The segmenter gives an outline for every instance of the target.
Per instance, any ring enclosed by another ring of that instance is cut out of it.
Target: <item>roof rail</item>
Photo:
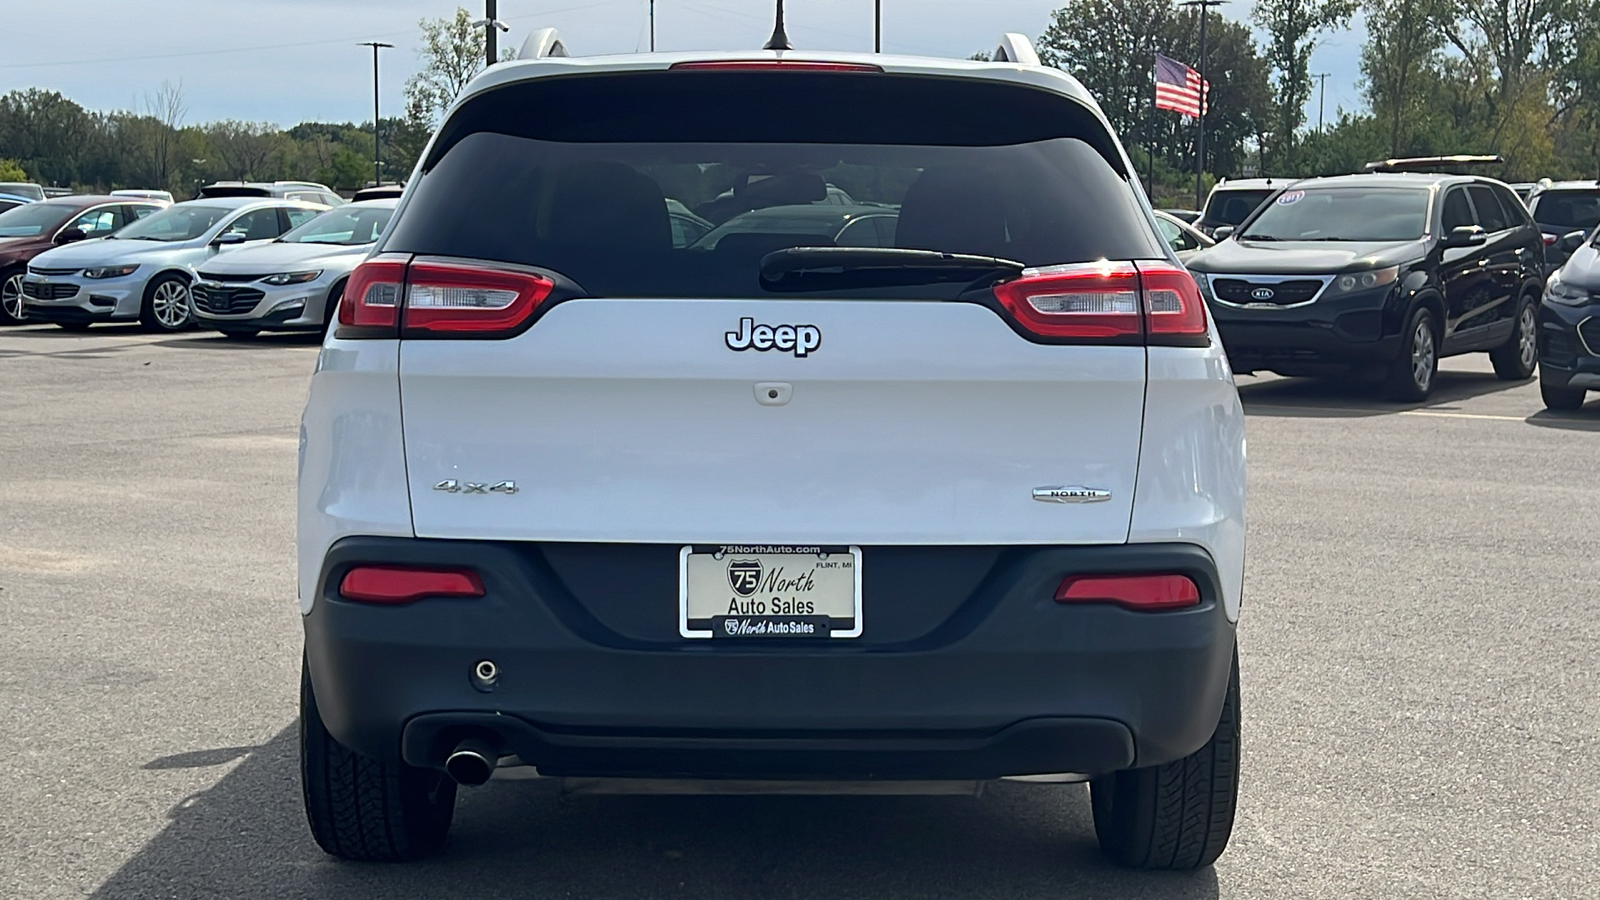
[[[519,51],[517,59],[522,60],[569,57],[569,54],[556,28],[544,28],[535,30],[529,35]]]
[[[1020,33],[1004,33],[1001,38],[998,46],[992,55],[993,61],[1038,66],[1041,62],[1034,45],[1028,37]]]
[[[1502,164],[1504,159],[1497,155],[1451,155],[1446,156],[1403,158],[1382,160],[1367,163],[1364,168],[1371,173],[1438,173],[1442,170],[1457,167],[1469,167]]]

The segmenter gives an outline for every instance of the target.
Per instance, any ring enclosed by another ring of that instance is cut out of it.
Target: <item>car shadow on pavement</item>
[[[1084,786],[995,785],[980,797],[717,797],[561,796],[551,781],[497,781],[485,788],[463,791],[449,845],[440,856],[416,864],[382,865],[343,863],[324,855],[308,835],[300,800],[294,726],[251,752],[216,785],[175,805],[166,828],[100,886],[93,896],[104,900],[153,897],[386,898],[733,897],[751,900],[773,896],[822,898],[971,897],[1174,898],[1212,900],[1218,896],[1216,873],[1132,873],[1112,867],[1098,856]],[[235,747],[213,754],[188,754],[201,763],[235,755]],[[170,767],[160,759],[145,768]]]
[[[1275,377],[1263,380],[1241,375],[1237,382],[1240,399],[1247,415],[1313,418],[1356,418],[1378,416],[1419,409],[1452,409],[1456,403],[1525,385],[1528,381],[1502,381],[1491,373],[1440,369],[1430,399],[1423,403],[1401,403],[1383,399],[1379,385],[1329,379]]]
[[[1524,419],[1528,424],[1540,427],[1564,430],[1600,432],[1600,399],[1591,402],[1579,410],[1571,412],[1555,412],[1548,410],[1541,411]]]
[[[138,323],[106,325],[95,325],[83,330],[71,330],[48,324],[24,322],[22,325],[0,329],[0,336],[36,339],[61,339],[92,337],[145,336],[151,335]]]
[[[320,333],[310,332],[264,333],[249,338],[239,339],[230,338],[218,332],[198,331],[188,333],[184,336],[153,342],[154,346],[185,348],[197,348],[227,350],[269,350],[286,346],[316,346],[322,343],[323,337]]]

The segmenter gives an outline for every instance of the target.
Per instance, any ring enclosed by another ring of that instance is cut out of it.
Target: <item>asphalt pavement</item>
[[[413,866],[353,865],[326,858],[308,836],[301,810],[294,743],[300,634],[294,599],[293,492],[298,414],[318,350],[299,336],[238,343],[199,333],[163,337],[112,327],[77,336],[49,328],[0,329],[0,755],[8,776],[0,793],[0,898],[68,898],[829,898],[1567,898],[1600,897],[1600,606],[1592,593],[1600,557],[1600,399],[1573,416],[1544,413],[1535,384],[1497,382],[1483,356],[1445,360],[1436,397],[1425,406],[1391,406],[1355,389],[1302,380],[1240,378],[1249,419],[1249,558],[1241,641],[1245,740],[1241,813],[1229,851],[1213,870],[1176,875],[1124,873],[1099,860],[1083,786],[994,785],[978,797],[564,797],[544,781],[502,781],[464,792],[451,841],[442,857]]]

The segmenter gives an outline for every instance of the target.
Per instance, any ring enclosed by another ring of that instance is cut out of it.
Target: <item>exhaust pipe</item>
[[[464,786],[480,786],[489,781],[498,763],[499,752],[497,746],[484,738],[474,737],[462,741],[448,756],[445,763],[446,773],[457,783]]]

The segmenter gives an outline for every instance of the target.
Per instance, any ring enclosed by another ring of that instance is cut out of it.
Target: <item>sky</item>
[[[4,0],[0,21],[0,93],[30,86],[58,91],[92,110],[134,109],[166,83],[182,86],[189,124],[227,118],[291,125],[304,120],[370,121],[372,98],[371,51],[356,42],[376,39],[397,45],[380,58],[380,103],[384,116],[400,113],[404,81],[418,67],[419,18],[452,16],[458,0]],[[1036,39],[1060,0],[882,0],[884,51],[961,58],[993,48],[1002,32],[1019,31]],[[512,28],[501,43],[516,47],[535,28],[557,27],[574,56],[648,50],[649,0],[499,0],[499,18]],[[773,0],[655,0],[657,48],[663,50],[758,48],[771,32]],[[872,0],[786,0],[788,31],[796,48],[868,51],[872,40]],[[1311,72],[1327,72],[1326,115],[1331,122],[1339,109],[1360,107],[1357,62],[1364,35],[1358,22],[1353,30],[1329,35],[1313,57]],[[1249,0],[1235,0],[1222,8],[1224,16],[1242,20],[1248,16]],[[1316,126],[1318,97],[1314,90],[1307,123]],[[459,0],[480,15],[483,0]]]

